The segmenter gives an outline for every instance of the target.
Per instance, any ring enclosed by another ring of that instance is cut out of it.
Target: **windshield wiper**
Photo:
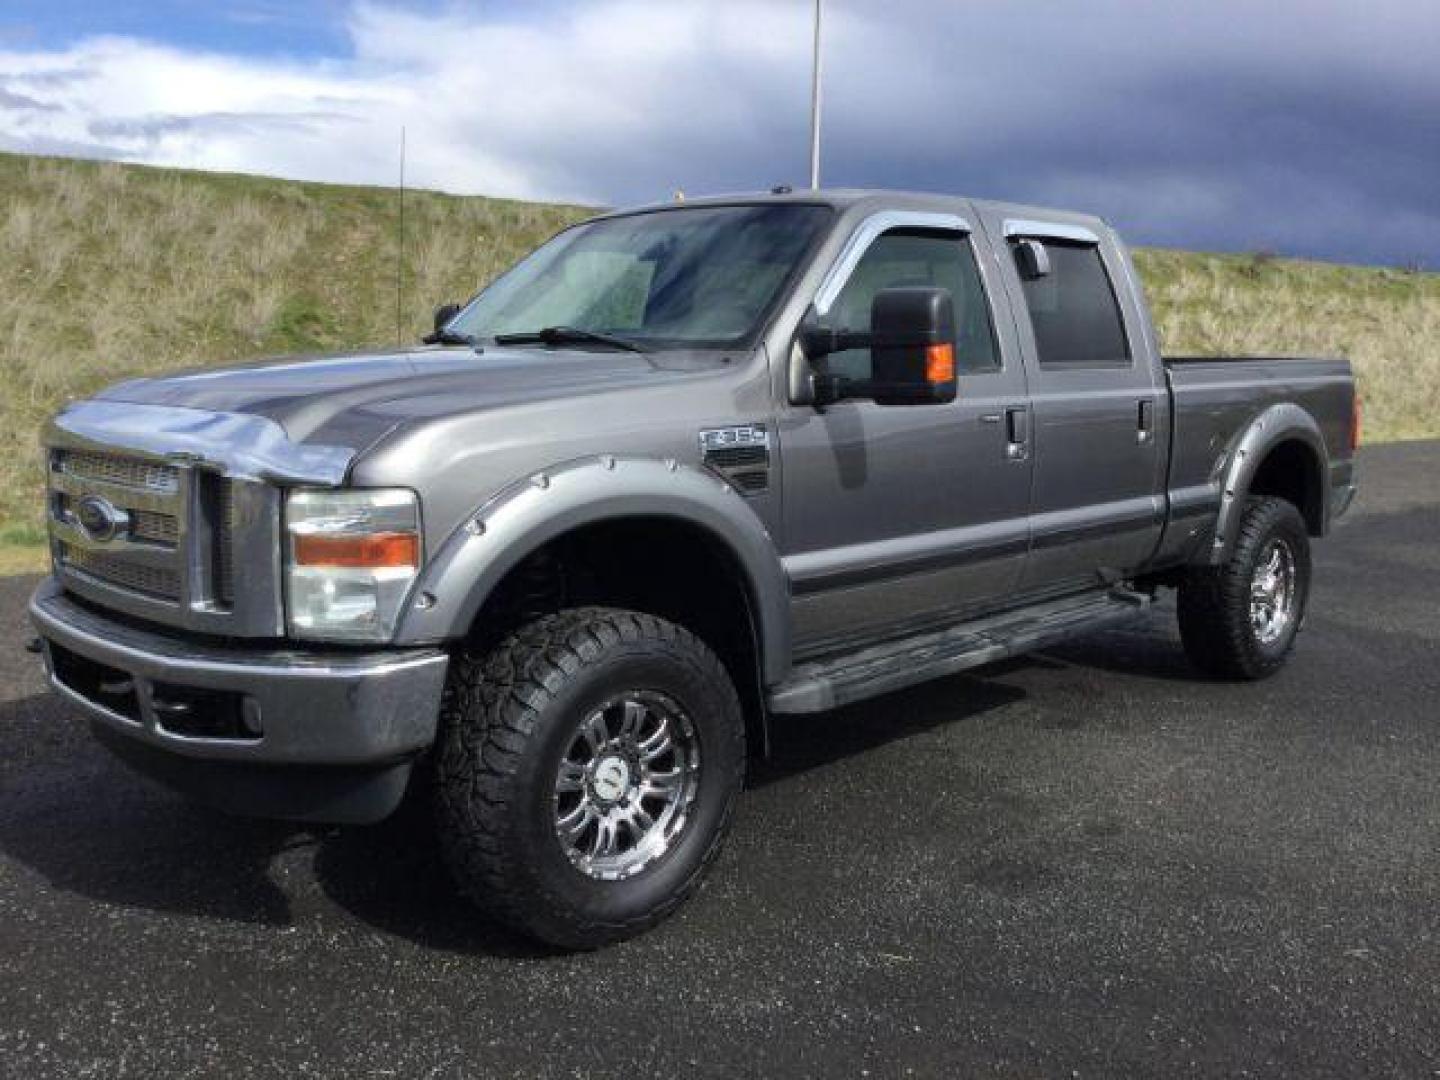
[[[566,326],[551,326],[537,331],[497,334],[494,339],[496,344],[503,345],[538,343],[553,345],[576,343],[597,343],[632,352],[641,353],[650,351],[633,340],[607,333]]]

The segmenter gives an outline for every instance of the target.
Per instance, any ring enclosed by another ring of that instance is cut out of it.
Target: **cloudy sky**
[[[0,12],[0,148],[353,182],[393,183],[401,126],[408,130],[410,181],[443,190],[612,204],[806,182],[811,0],[234,0],[7,0]],[[1219,250],[1264,250],[1374,263],[1440,265],[1440,0],[826,0],[826,115],[824,179],[827,186],[896,186],[1059,205],[1100,212],[1138,242]]]

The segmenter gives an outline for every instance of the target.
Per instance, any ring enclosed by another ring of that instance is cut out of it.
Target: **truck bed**
[[[1163,361],[1172,401],[1173,430],[1168,489],[1173,523],[1184,528],[1187,521],[1212,520],[1223,496],[1221,465],[1238,439],[1265,410],[1286,402],[1297,405],[1314,418],[1323,440],[1331,473],[1328,478],[1331,488],[1349,483],[1353,462],[1349,444],[1355,386],[1349,362],[1341,359],[1225,356],[1221,357],[1165,357]],[[1172,530],[1165,545],[1172,555],[1181,536]]]

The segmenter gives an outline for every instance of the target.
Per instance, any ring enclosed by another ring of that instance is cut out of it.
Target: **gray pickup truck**
[[[1162,360],[1133,264],[1113,230],[1095,217],[931,195],[780,192],[608,213],[562,232],[462,306],[442,307],[425,346],[392,353],[259,364],[127,382],[61,411],[44,435],[53,569],[30,606],[53,688],[90,718],[96,735],[133,766],[231,811],[302,820],[371,823],[392,813],[408,790],[425,795],[457,886],[504,922],[559,947],[594,947],[653,926],[687,897],[715,855],[743,783],[747,758],[784,714],[822,711],[1037,648],[1145,612],[1160,587],[1175,587],[1185,651],[1211,677],[1258,679],[1284,664],[1303,621],[1311,575],[1310,546],[1352,502],[1358,418],[1350,367],[1336,360]]]

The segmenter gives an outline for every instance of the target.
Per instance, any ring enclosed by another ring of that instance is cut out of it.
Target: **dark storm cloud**
[[[972,100],[985,120],[960,122],[954,143],[939,135],[935,151],[889,156],[867,153],[871,132],[837,119],[833,129],[831,175],[866,183],[950,184],[987,195],[1089,207],[1151,243],[1236,249],[1275,248],[1291,252],[1390,261],[1440,251],[1440,203],[1433,186],[1440,169],[1440,79],[1389,64],[1378,50],[1368,64],[1327,62],[1323,50],[1313,65],[1294,65],[1229,50],[1190,36],[1168,54],[1151,48],[1142,61],[1104,71],[1086,69],[1083,52],[1062,66],[1021,64],[1010,80],[992,66],[993,90]],[[1005,87],[1017,79],[1048,85],[1049,94],[1014,106]]]
[[[1025,6],[903,0],[883,6],[830,0],[826,63],[825,182],[830,185],[897,186],[1080,207],[1100,213],[1145,243],[1215,249],[1277,251],[1379,262],[1440,261],[1440,69],[1418,43],[1440,44],[1440,3],[1393,2],[1368,7],[1317,0],[1260,5],[1220,0],[1188,12],[1176,6],[1118,0],[1090,4],[1034,3]],[[794,106],[756,112],[748,137],[717,140],[714,128],[698,125],[629,156],[603,155],[603,135],[576,146],[575,173],[586,172],[618,200],[653,196],[665,174],[692,191],[805,179],[804,71],[782,78],[750,69],[731,92]]]

